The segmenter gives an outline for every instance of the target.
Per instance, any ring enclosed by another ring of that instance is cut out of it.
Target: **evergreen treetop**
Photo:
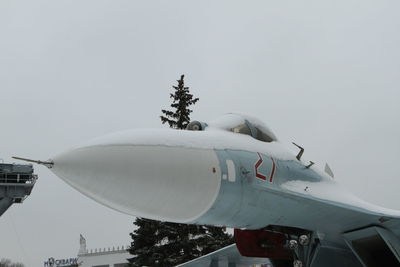
[[[170,94],[170,98],[174,100],[170,106],[175,110],[172,111],[163,109],[162,112],[165,116],[160,116],[161,120],[163,124],[168,123],[171,128],[181,129],[185,129],[187,125],[190,121],[190,115],[193,111],[189,107],[199,101],[199,98],[193,98],[193,96],[189,91],[189,87],[184,87],[184,76],[182,73],[180,80],[177,80],[178,84],[177,86],[173,86],[175,92]]]

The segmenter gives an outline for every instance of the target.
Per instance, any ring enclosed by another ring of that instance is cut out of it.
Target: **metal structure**
[[[33,166],[30,163],[29,165],[13,164],[0,163],[0,216],[14,203],[22,203],[25,199],[31,192],[38,177],[34,172]]]

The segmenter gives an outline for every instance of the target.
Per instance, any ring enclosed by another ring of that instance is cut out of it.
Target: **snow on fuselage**
[[[70,185],[87,196],[105,205],[125,213],[148,218],[179,222],[192,222],[208,211],[219,194],[222,176],[219,159],[216,150],[230,149],[235,150],[256,150],[266,154],[273,154],[282,158],[294,158],[291,154],[284,151],[277,143],[262,144],[248,136],[219,130],[195,132],[166,129],[151,129],[147,130],[132,130],[109,135],[95,140],[87,144],[56,156],[52,159],[54,163],[52,171]]]
[[[356,213],[358,219],[366,224],[373,223],[385,214],[392,214],[397,217],[399,212],[383,211],[367,203],[358,200],[349,193],[342,191],[331,178],[307,167],[284,148],[267,128],[254,124],[251,134],[241,134],[245,120],[237,121],[235,117],[233,121],[211,124],[201,131],[162,129],[132,130],[116,133],[99,138],[77,148],[56,156],[52,160],[54,164],[51,170],[66,182],[87,196],[109,207],[131,215],[172,222],[220,225],[237,228],[259,229],[271,224],[282,225],[310,229],[315,226],[315,221],[330,217],[333,209],[337,217],[331,218],[317,230],[338,233],[353,223]],[[259,138],[271,139],[265,142],[256,139],[258,130],[268,134]],[[326,192],[330,192],[331,198],[326,197]],[[347,205],[350,198],[353,206]]]

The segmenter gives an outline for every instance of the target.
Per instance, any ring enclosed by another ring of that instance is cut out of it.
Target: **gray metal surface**
[[[30,194],[37,179],[37,175],[33,173],[34,171],[32,165],[10,164],[1,163],[0,166],[0,216],[14,203],[22,203],[25,199]]]

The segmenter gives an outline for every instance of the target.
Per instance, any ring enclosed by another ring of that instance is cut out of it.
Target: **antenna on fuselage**
[[[311,167],[311,166],[315,164],[313,161],[309,161],[311,162],[306,166],[307,169]]]
[[[325,171],[330,177],[334,178],[334,174],[329,165],[328,164],[327,162],[325,165]]]
[[[299,148],[300,150],[296,157],[296,159],[300,161],[302,156],[304,152],[304,148],[293,142],[292,142],[295,146]]]

